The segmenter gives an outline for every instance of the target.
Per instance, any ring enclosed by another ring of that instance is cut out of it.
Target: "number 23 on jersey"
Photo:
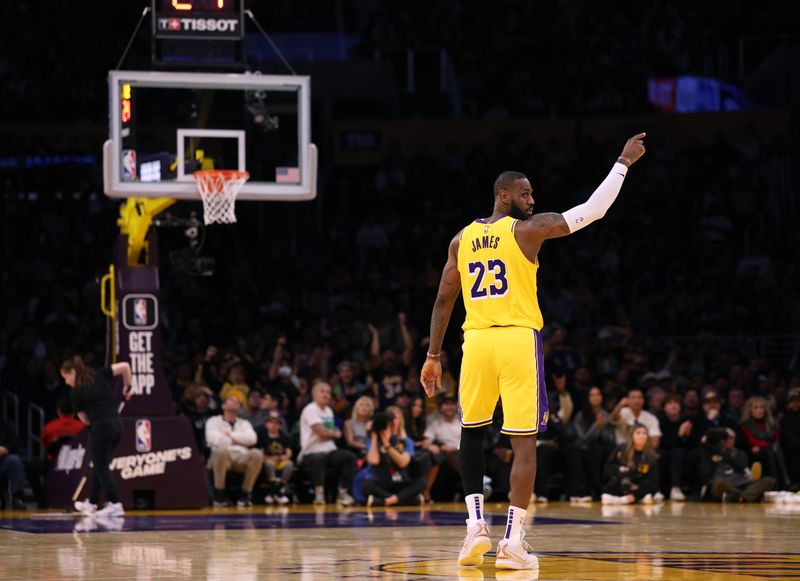
[[[468,275],[474,279],[471,287],[470,296],[471,300],[475,301],[490,298],[500,298],[505,296],[509,289],[506,265],[501,259],[489,259],[485,261],[474,261],[468,263]]]

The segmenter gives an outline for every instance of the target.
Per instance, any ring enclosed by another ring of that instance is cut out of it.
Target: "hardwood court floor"
[[[114,521],[94,521],[66,518],[55,513],[0,513],[0,579],[8,581],[79,579],[206,579],[236,581],[263,579],[333,579],[418,580],[449,579],[724,580],[800,580],[800,505],[754,505],[668,504],[652,507],[601,507],[598,503],[584,507],[553,503],[529,509],[528,538],[541,559],[539,572],[496,571],[491,553],[480,568],[458,568],[455,562],[464,534],[462,505],[445,504],[418,509],[317,509],[307,506],[285,509],[258,507],[246,510],[160,511],[134,512]],[[501,505],[489,505],[490,529],[495,539],[501,534],[506,509]]]

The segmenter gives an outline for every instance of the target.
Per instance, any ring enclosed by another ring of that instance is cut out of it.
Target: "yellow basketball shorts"
[[[544,374],[543,345],[540,333],[534,329],[519,327],[493,327],[485,329],[465,331],[459,393],[459,402],[463,428],[479,427],[491,424],[498,397],[502,400],[504,420],[501,432],[508,435],[530,435],[546,431],[549,412]]]

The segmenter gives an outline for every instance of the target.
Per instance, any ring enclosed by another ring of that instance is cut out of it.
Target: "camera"
[[[393,417],[390,413],[380,412],[375,414],[372,418],[372,424],[370,430],[371,433],[375,433],[379,435],[387,429],[391,421],[393,421]]]

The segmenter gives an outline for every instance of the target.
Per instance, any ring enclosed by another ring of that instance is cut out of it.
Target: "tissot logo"
[[[234,18],[233,19],[217,18],[198,18],[185,17],[181,18],[158,18],[158,27],[160,31],[184,32],[239,33],[239,20]]]

